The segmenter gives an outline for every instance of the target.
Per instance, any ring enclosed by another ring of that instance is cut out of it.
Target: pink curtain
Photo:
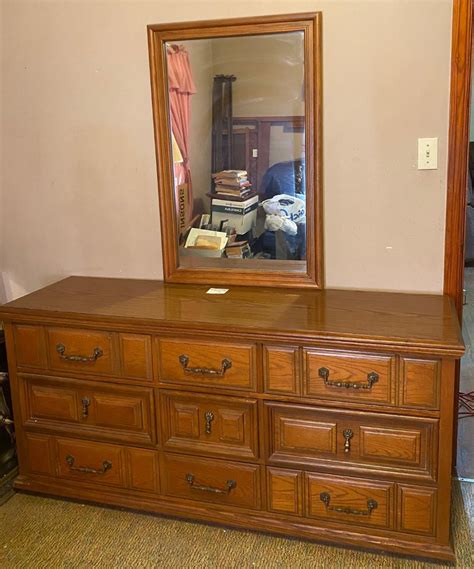
[[[193,202],[191,184],[191,176],[189,160],[189,137],[190,103],[191,95],[197,91],[193,79],[188,53],[184,46],[168,46],[167,53],[168,81],[172,131],[183,158],[183,162],[174,163],[174,173],[177,186],[186,183],[188,187],[189,215],[192,216]]]

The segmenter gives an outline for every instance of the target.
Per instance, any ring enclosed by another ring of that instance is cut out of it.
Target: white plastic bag
[[[299,198],[284,194],[280,194],[262,202],[261,204],[266,214],[265,225],[265,229],[272,231],[282,230],[290,235],[297,235],[297,224],[305,223],[305,202]]]

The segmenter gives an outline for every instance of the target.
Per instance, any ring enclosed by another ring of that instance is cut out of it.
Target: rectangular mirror
[[[149,44],[165,280],[169,282],[322,287],[321,113],[321,78],[320,13],[149,26]]]

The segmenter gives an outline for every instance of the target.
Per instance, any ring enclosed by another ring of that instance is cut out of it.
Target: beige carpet
[[[233,530],[145,514],[23,494],[17,494],[0,508],[0,569],[113,568],[127,569],[131,568],[222,569],[311,569],[325,568],[350,569],[395,569],[408,568],[419,569],[453,567],[442,563],[436,564],[355,550],[326,546],[304,541],[283,538],[251,532]],[[471,569],[474,564],[467,512],[460,490],[456,483],[453,517],[457,560],[456,568]],[[466,485],[465,499],[469,497],[471,489]]]

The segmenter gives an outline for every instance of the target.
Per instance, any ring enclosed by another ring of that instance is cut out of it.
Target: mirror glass
[[[171,152],[177,227],[178,266],[185,268],[203,267],[306,271],[306,208],[304,31],[292,31],[281,33],[197,39],[164,43],[166,66]]]

